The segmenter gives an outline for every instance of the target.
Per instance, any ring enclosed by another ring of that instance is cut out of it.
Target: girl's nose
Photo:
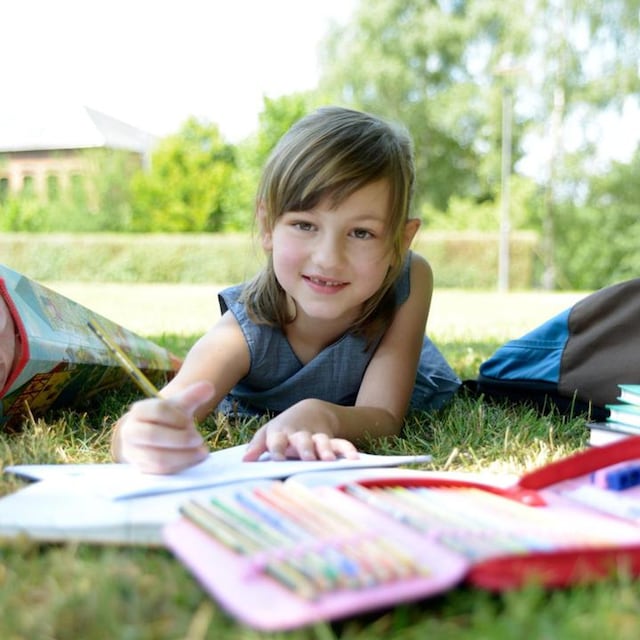
[[[324,234],[319,238],[314,251],[313,259],[317,266],[323,269],[327,270],[335,268],[341,265],[344,259],[344,244],[338,239],[331,234]]]

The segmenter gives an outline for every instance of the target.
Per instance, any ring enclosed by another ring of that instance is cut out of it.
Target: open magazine
[[[151,380],[160,386],[177,371],[181,361],[167,350],[44,286],[0,264],[0,397],[0,427],[7,428],[18,425],[27,415],[38,417],[51,408],[86,406],[105,392],[130,384],[130,380],[110,351],[89,328],[87,324],[90,319],[98,319],[113,341],[124,349],[131,357],[133,361]]]

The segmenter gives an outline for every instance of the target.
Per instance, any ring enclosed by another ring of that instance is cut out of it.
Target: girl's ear
[[[405,227],[403,235],[403,251],[407,251],[409,248],[416,234],[420,227],[421,223],[419,219],[415,218],[411,218],[405,223]]]
[[[256,215],[259,228],[260,236],[263,248],[266,251],[272,251],[272,232],[268,222],[266,208],[262,202],[258,206]]]

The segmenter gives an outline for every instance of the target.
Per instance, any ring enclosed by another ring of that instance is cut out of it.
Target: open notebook
[[[585,451],[527,474],[507,488],[489,485],[444,472],[393,477],[380,469],[378,477],[356,480],[338,487],[275,481],[256,487],[227,487],[181,504],[182,517],[165,527],[165,543],[222,606],[241,621],[261,630],[284,630],[432,596],[464,582],[492,590],[510,589],[533,581],[552,588],[601,578],[620,568],[634,576],[640,574],[640,437],[622,443]]]
[[[52,541],[74,540],[100,543],[161,544],[162,526],[178,516],[178,508],[185,499],[205,495],[214,487],[240,483],[261,484],[267,479],[284,478],[311,471],[326,475],[325,482],[332,483],[331,473],[376,467],[386,467],[429,462],[430,456],[360,454],[358,460],[341,459],[331,462],[290,460],[278,461],[241,462],[246,444],[212,452],[205,461],[179,473],[168,475],[143,474],[131,465],[114,463],[94,464],[41,464],[8,466],[4,471],[36,482],[0,499],[0,537],[28,536],[34,539]]]

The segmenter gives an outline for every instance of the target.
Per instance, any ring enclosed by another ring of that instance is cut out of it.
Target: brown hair
[[[328,196],[335,207],[360,188],[379,179],[387,179],[390,187],[389,246],[392,253],[392,264],[379,291],[364,303],[363,313],[350,330],[372,339],[389,327],[395,308],[392,287],[400,273],[403,261],[403,238],[411,202],[415,175],[411,140],[405,129],[369,114],[341,107],[324,107],[306,116],[293,125],[276,146],[266,163],[257,194],[257,207],[263,207],[266,231],[272,230],[278,218],[287,211],[308,211]],[[250,317],[256,322],[283,327],[293,319],[287,316],[286,294],[277,281],[269,254],[267,266],[245,289],[243,297]]]

